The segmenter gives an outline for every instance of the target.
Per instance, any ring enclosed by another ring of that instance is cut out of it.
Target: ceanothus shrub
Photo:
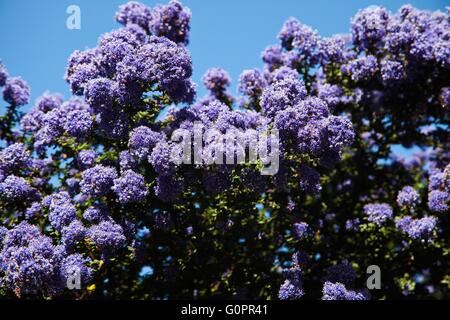
[[[59,94],[45,92],[25,114],[18,109],[29,102],[30,88],[23,79],[11,75],[0,61],[0,85],[7,108],[0,125],[0,296],[27,298],[213,298],[358,300],[411,297],[420,298],[449,298],[449,198],[450,184],[448,124],[450,50],[448,12],[427,12],[403,5],[396,14],[381,7],[370,7],[358,12],[351,22],[350,34],[322,38],[314,29],[290,17],[277,35],[280,43],[268,46],[261,55],[264,68],[244,70],[239,78],[238,91],[241,96],[232,96],[229,72],[217,67],[209,69],[201,79],[208,92],[205,97],[196,97],[196,85],[191,79],[194,66],[188,49],[191,11],[176,0],[152,8],[134,1],[120,6],[115,18],[123,26],[101,36],[96,47],[71,53],[64,76],[74,96],[65,101]],[[249,148],[279,150],[279,167],[274,175],[261,175],[264,161],[220,163],[218,150],[235,161]],[[175,160],[181,151],[171,138],[181,130],[192,137],[212,130],[216,134],[193,144],[197,147],[192,165]],[[370,291],[366,288],[366,268],[378,264],[382,273],[382,289]],[[256,134],[277,128],[280,142],[270,138],[265,146],[255,139]],[[220,143],[231,138],[230,129],[246,132],[243,145]],[[407,158],[400,157],[392,151],[399,145],[423,150]],[[82,289],[70,291],[66,283],[79,275]]]

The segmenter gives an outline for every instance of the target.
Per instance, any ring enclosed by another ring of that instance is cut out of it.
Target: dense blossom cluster
[[[243,70],[238,80],[236,98],[230,91],[230,73],[218,67],[207,70],[202,79],[208,95],[196,99],[196,85],[191,80],[193,65],[188,49],[191,11],[176,0],[151,8],[134,0],[119,7],[115,17],[122,27],[100,36],[96,47],[71,53],[64,76],[74,96],[66,100],[59,94],[45,92],[24,115],[17,108],[29,102],[30,88],[20,77],[12,77],[0,60],[0,85],[7,108],[0,121],[0,297],[141,298],[257,298],[347,300],[397,298],[414,292],[419,297],[448,297],[449,199],[450,186],[449,95],[450,41],[449,12],[427,12],[405,5],[396,14],[376,5],[359,11],[351,22],[350,34],[321,37],[316,30],[290,17],[278,33],[279,44],[268,46],[262,53],[263,68]],[[365,269],[375,261],[390,279],[383,280],[383,290],[365,291]],[[279,170],[273,175],[260,174],[270,161],[268,152],[278,151]],[[394,151],[398,146],[423,150],[406,159],[398,156]],[[182,137],[193,143],[186,160],[177,139]],[[75,277],[80,279],[82,290],[67,290],[67,282]],[[252,148],[264,155],[251,163],[245,153]],[[267,141],[260,141],[257,136],[272,131]]]

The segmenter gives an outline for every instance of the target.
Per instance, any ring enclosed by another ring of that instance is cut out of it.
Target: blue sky
[[[189,48],[192,54],[194,66],[194,81],[200,84],[202,74],[210,67],[220,66],[230,72],[233,81],[232,86],[233,93],[237,85],[237,80],[242,70],[261,66],[260,52],[268,45],[277,42],[276,36],[283,23],[288,17],[293,16],[318,30],[321,35],[327,36],[337,33],[348,32],[350,19],[358,9],[375,4],[382,5],[393,11],[397,10],[406,1],[398,0],[383,1],[367,0],[317,0],[313,1],[291,0],[264,1],[260,0],[184,0],[183,4],[189,6],[192,12],[191,35]],[[32,102],[45,90],[62,93],[66,98],[71,95],[68,86],[62,79],[68,55],[74,50],[95,46],[98,36],[119,26],[113,18],[118,6],[127,1],[119,0],[42,0],[38,1],[16,0],[0,0],[0,56],[12,75],[21,75],[32,87]],[[72,4],[78,5],[81,10],[81,30],[67,30],[66,25],[67,14],[65,9]],[[450,2],[441,0],[418,0],[409,2],[418,8],[431,10],[444,9]],[[142,1],[151,7],[158,3],[166,3],[160,0]],[[204,95],[204,89],[200,85],[199,96]]]

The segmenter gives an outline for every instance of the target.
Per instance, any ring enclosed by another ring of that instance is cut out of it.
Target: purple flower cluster
[[[82,179],[80,183],[81,191],[85,194],[92,197],[100,197],[109,193],[112,189],[114,181],[117,177],[117,173],[115,169],[111,167],[101,165],[97,165],[82,172]]]
[[[365,296],[361,293],[353,291],[347,289],[344,284],[338,282],[334,283],[326,281],[323,286],[323,295],[322,300],[367,300]]]
[[[409,186],[405,186],[398,194],[397,199],[397,203],[399,206],[412,207],[416,205],[418,203],[419,199],[419,195],[418,193],[413,187]]]
[[[403,232],[413,239],[423,239],[428,240],[433,237],[433,232],[436,228],[438,220],[434,217],[430,216],[421,218],[419,219],[415,219],[410,216],[406,216],[401,218],[397,218],[395,221],[396,227]]]
[[[125,245],[126,239],[122,227],[114,222],[110,220],[106,220],[101,222],[98,224],[93,226],[87,230],[87,234],[88,238],[92,240],[95,245],[102,254],[104,256],[110,256],[119,249]]]
[[[145,184],[144,177],[141,175],[131,170],[126,170],[128,171],[123,172],[120,177],[114,180],[114,185],[112,188],[116,194],[120,203],[124,204],[128,203],[139,202],[143,201],[148,194],[148,190]]]
[[[180,2],[175,0],[171,0],[168,5],[159,5],[155,7],[152,13],[152,17],[150,23],[150,29],[155,35],[167,38],[177,43],[188,45],[189,39],[191,13],[189,9],[182,6]]]
[[[376,203],[374,204],[368,204],[364,206],[364,212],[368,217],[368,221],[372,222],[378,225],[382,225],[385,221],[391,219],[393,215],[393,211],[389,204],[385,203]]]

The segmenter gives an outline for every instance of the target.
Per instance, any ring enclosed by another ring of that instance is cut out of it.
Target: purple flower
[[[117,196],[120,203],[124,204],[129,203],[141,202],[145,199],[148,194],[148,190],[145,184],[144,177],[141,175],[131,170],[124,171],[119,178],[114,180],[114,184],[113,189]]]
[[[63,279],[63,283],[66,284],[68,279],[73,279],[79,276],[80,278],[80,283],[82,287],[87,287],[88,282],[92,280],[92,276],[93,272],[92,268],[88,267],[87,264],[91,261],[90,258],[84,258],[80,253],[76,253],[69,255],[62,260],[61,264],[60,273]]]
[[[30,207],[26,209],[25,214],[26,219],[31,219],[38,216],[41,212],[42,207],[40,203],[38,202],[33,202]]]
[[[43,94],[43,95],[36,99],[35,108],[40,111],[45,112],[51,111],[52,110],[61,106],[63,102],[63,98],[62,95],[58,94],[52,94],[48,91]]]
[[[191,12],[187,7],[183,7],[177,0],[172,0],[166,5],[159,5],[155,7],[152,13],[152,17],[150,23],[150,30],[156,35],[165,37],[177,43],[188,44],[189,40],[189,36]]]
[[[397,203],[399,206],[403,206],[410,207],[414,206],[418,203],[419,199],[419,195],[418,193],[413,187],[409,186],[406,186],[402,188],[402,189],[398,194],[397,199]]]
[[[364,56],[354,60],[350,63],[348,68],[351,75],[351,79],[358,82],[360,81],[364,81],[372,79],[378,69],[378,63],[376,58],[371,55],[367,55],[369,56]]]
[[[258,69],[253,69],[249,70],[244,70],[240,76],[238,89],[241,93],[252,97],[259,96],[263,90],[266,85],[266,81],[261,73]]]
[[[137,162],[127,149],[119,153],[119,161],[120,171],[123,172],[127,170],[132,170],[136,168],[137,164]]]
[[[128,145],[130,149],[132,155],[142,160],[148,157],[151,152],[158,142],[162,140],[163,137],[161,133],[156,132],[145,126],[141,126],[136,128],[131,131],[129,140]]]
[[[108,220],[100,222],[98,225],[95,225],[88,229],[88,237],[92,240],[103,256],[109,256],[125,245],[126,241],[123,231],[122,227],[118,224],[117,224],[112,221]]]
[[[40,195],[38,191],[30,186],[30,184],[23,178],[12,175],[8,175],[0,185],[0,198],[2,198],[9,202],[31,202],[40,198]]]
[[[361,293],[355,292],[356,291],[347,290],[344,284],[338,282],[336,283],[327,282],[324,283],[323,290],[323,295],[322,300],[367,300],[365,296]]]
[[[77,162],[81,169],[86,169],[93,166],[98,156],[98,154],[93,150],[82,150],[78,153],[77,158]]]
[[[274,117],[278,111],[286,109],[287,107],[295,105],[296,103],[305,98],[306,94],[306,90],[304,85],[301,81],[296,79],[289,78],[275,83],[264,89],[261,98],[261,107],[264,114],[269,117]]]
[[[115,17],[117,21],[125,26],[131,24],[135,24],[146,30],[148,29],[149,22],[151,21],[151,12],[150,8],[139,2],[135,1],[131,1],[125,4],[120,5]]]
[[[80,183],[81,192],[92,197],[99,197],[105,195],[110,192],[113,185],[114,181],[117,177],[117,173],[115,169],[111,167],[101,165],[97,165],[92,168],[85,170],[82,174],[82,179]]]
[[[386,35],[389,18],[389,13],[385,8],[377,6],[372,6],[359,11],[352,20],[352,30],[353,43],[362,50],[365,49],[369,49],[373,47],[378,48],[383,45],[383,41]]]
[[[79,138],[84,138],[88,135],[92,128],[93,122],[91,114],[85,110],[75,110],[77,111],[72,111],[67,114],[67,121],[65,125],[65,128],[68,134],[74,137]]]
[[[63,244],[68,251],[74,249],[77,244],[78,243],[83,241],[87,231],[86,230],[82,223],[78,220],[75,220],[68,225],[62,228],[61,232],[62,236],[61,239]]]
[[[230,85],[231,81],[229,74],[224,70],[220,68],[210,68],[205,73],[202,78],[204,84],[206,88],[212,92],[212,93],[217,94],[224,92],[229,85]]]
[[[448,202],[450,198],[448,193],[446,191],[434,190],[428,193],[428,205],[429,209],[433,212],[443,213],[447,211],[449,207],[448,206]]]
[[[4,173],[15,172],[29,168],[31,163],[30,152],[26,149],[24,144],[20,143],[16,143],[7,147],[0,152],[0,168]]]
[[[76,217],[76,209],[71,201],[70,195],[66,191],[61,191],[50,196],[48,205],[49,209],[49,213],[48,218],[50,223],[56,230],[61,231],[63,227],[69,225]]]
[[[271,70],[275,69],[283,64],[283,54],[282,47],[275,45],[274,46],[270,46],[268,47],[262,52],[261,57],[264,62],[268,67]]]
[[[94,205],[86,209],[83,214],[83,218],[87,221],[93,223],[97,223],[101,221],[106,220],[109,218],[109,214],[106,207],[102,205],[98,204],[94,204]]]
[[[332,63],[342,63],[345,59],[345,50],[346,50],[345,46],[346,44],[344,38],[341,36],[338,35],[328,38],[321,39],[319,42],[320,53],[319,51],[321,61],[323,64]]]
[[[404,216],[406,217],[396,219],[395,224],[398,229],[405,233],[413,239],[424,239],[429,240],[432,236],[433,231],[436,227],[438,220],[434,217],[430,216],[424,217],[420,219],[414,219],[410,216]]]
[[[34,108],[32,108],[24,115],[20,121],[20,124],[22,128],[25,132],[34,132],[38,131],[41,127],[43,123],[44,113]]]
[[[27,83],[22,78],[18,77],[11,77],[6,80],[3,91],[3,96],[4,100],[12,105],[19,106],[26,105],[29,101],[30,93],[30,89]]]
[[[87,103],[97,112],[104,109],[110,108],[112,104],[114,98],[116,94],[115,90],[115,86],[113,81],[109,79],[100,77],[91,80],[87,83],[85,91],[85,98]]]
[[[388,85],[399,81],[405,78],[405,72],[404,67],[402,63],[398,61],[388,60],[383,60],[381,64],[381,69],[380,69],[383,82]]]
[[[284,283],[281,286],[279,290],[278,296],[280,300],[296,300],[301,298],[304,294],[302,286],[302,270],[297,266],[291,267],[293,268],[283,270],[283,274],[286,279]]]
[[[308,235],[309,230],[309,226],[308,224],[304,222],[299,222],[301,223],[294,223],[294,230],[295,234],[298,239],[303,239],[307,237]]]
[[[393,217],[393,213],[392,209],[388,204],[384,203],[376,203],[374,204],[366,204],[364,207],[364,211],[367,216],[368,214],[368,221],[373,222],[378,225],[380,225],[385,221]]]

